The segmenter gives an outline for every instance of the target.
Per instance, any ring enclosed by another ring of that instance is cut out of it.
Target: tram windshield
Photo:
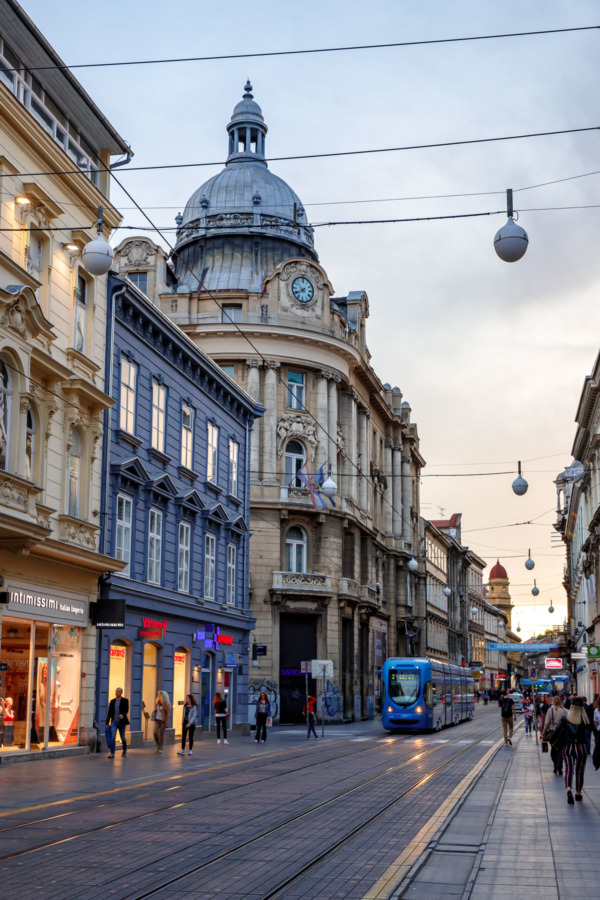
[[[408,706],[414,704],[417,700],[419,696],[420,686],[420,672],[413,670],[404,671],[402,670],[391,670],[389,673],[389,682],[388,687],[390,699],[399,706]]]

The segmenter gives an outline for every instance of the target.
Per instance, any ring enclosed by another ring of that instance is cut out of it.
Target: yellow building
[[[0,0],[0,180],[1,184],[0,283],[0,696],[4,721],[0,733],[0,763],[32,751],[66,752],[92,737],[95,670],[95,630],[89,623],[89,603],[96,599],[99,574],[121,565],[103,555],[98,545],[103,414],[111,402],[103,391],[106,320],[106,278],[92,278],[82,267],[79,250],[94,237],[98,206],[104,206],[105,235],[121,220],[108,199],[110,155],[127,153],[127,146],[67,69],[36,69],[62,65],[61,60],[14,0]]]

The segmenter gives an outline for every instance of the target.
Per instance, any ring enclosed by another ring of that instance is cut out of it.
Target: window
[[[85,278],[79,274],[77,281],[77,286],[75,292],[75,313],[74,336],[74,348],[81,353],[85,352],[86,323],[87,303],[87,284]]]
[[[205,559],[204,582],[204,597],[207,599],[214,599],[215,595],[215,574],[216,552],[216,543],[215,536],[211,534],[207,534],[205,538]]]
[[[235,375],[235,369],[234,365],[221,365],[220,367],[224,373],[228,375],[230,378],[234,379]]]
[[[76,430],[72,428],[68,456],[68,515],[75,517],[79,517],[80,491],[81,457],[81,440]]]
[[[304,446],[298,441],[293,440],[288,442],[285,453],[285,483],[288,487],[297,488],[301,488],[305,486],[300,479],[296,477],[296,473],[304,466],[306,460]]]
[[[239,444],[231,438],[229,444],[229,494],[235,497],[238,495],[238,470]]]
[[[221,320],[223,323],[230,324],[233,322],[237,323],[241,323],[242,319],[242,306],[226,305],[222,306]]]
[[[294,409],[304,409],[304,398],[305,378],[304,374],[292,371],[288,371],[288,407]]]
[[[28,238],[28,242],[26,267],[28,272],[35,277],[38,281],[42,281],[42,269],[43,247],[42,238],[30,227]]]
[[[137,385],[137,366],[122,356],[121,361],[120,415],[120,428],[129,433],[134,435],[135,425],[136,389]]]
[[[216,483],[217,479],[218,441],[219,431],[218,426],[211,422],[208,422],[208,437],[207,460],[207,481]]]
[[[123,495],[117,495],[115,554],[116,559],[126,562],[126,568],[119,574],[130,576],[132,520],[132,509],[133,507],[131,498]]]
[[[165,424],[166,396],[167,388],[155,379],[153,379],[152,388],[152,429],[151,444],[153,448],[164,453],[165,437]]]
[[[26,478],[31,481],[33,480],[34,452],[35,452],[35,424],[32,412],[28,409],[26,419],[26,442],[25,451],[26,473]]]
[[[286,538],[286,572],[303,573],[306,571],[306,546],[307,540],[305,531],[298,526],[294,526],[288,530]]]
[[[162,514],[159,510],[151,508],[149,515],[148,550],[148,582],[156,584],[160,584],[161,578],[162,534]]]
[[[142,293],[147,294],[147,282],[148,276],[146,272],[130,272],[126,274],[129,279]]]
[[[11,382],[8,369],[2,360],[0,360],[0,469],[6,470],[8,461],[8,444],[9,432],[10,410]]]
[[[181,432],[181,465],[191,470],[193,463],[193,433],[194,411],[189,404],[183,402],[182,409]]]
[[[227,603],[231,605],[235,605],[236,570],[236,547],[232,544],[228,544],[227,563]]]
[[[190,545],[191,527],[189,523],[183,522],[179,522],[179,529],[178,556],[178,590],[187,593],[189,589],[190,553]]]

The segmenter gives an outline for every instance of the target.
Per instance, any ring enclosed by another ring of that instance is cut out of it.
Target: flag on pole
[[[324,471],[324,463],[317,471],[314,476],[314,480],[318,487],[321,488],[326,478]],[[336,505],[333,497],[328,497],[328,498],[334,508]]]
[[[326,508],[326,504],[323,498],[318,491],[315,491],[312,481],[313,481],[308,468],[308,464],[306,462],[296,473],[295,477],[299,479],[304,486],[309,490],[314,508]]]

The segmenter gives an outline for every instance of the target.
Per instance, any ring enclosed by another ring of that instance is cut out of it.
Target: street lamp
[[[527,492],[528,488],[528,482],[522,477],[521,468],[521,463],[519,460],[518,465],[518,477],[513,481],[512,486],[513,492],[518,496],[523,496]]]
[[[528,553],[528,558],[525,563],[525,567],[529,570],[533,570],[535,563],[532,559],[531,556],[531,551],[529,548]]]
[[[534,578],[534,586],[531,590],[531,592],[533,596],[538,596],[539,594],[539,589],[536,584],[536,580]]]
[[[337,486],[335,482],[332,478],[331,467],[328,471],[328,476],[321,486],[320,490],[326,497],[330,499],[336,495],[338,490]]]
[[[409,561],[408,560],[407,566],[411,573],[417,571],[418,567],[418,562],[413,555]]]
[[[506,262],[514,262],[520,260],[524,255],[528,246],[528,235],[522,227],[516,224],[514,217],[512,193],[512,189],[507,189],[507,212],[508,218],[507,222],[496,234],[494,240],[494,247],[499,258]]]
[[[443,590],[443,593],[445,597],[449,599],[452,595],[452,591],[450,587],[446,586]]]
[[[103,224],[103,207],[99,205],[98,209],[97,232],[97,238],[86,245],[82,252],[82,261],[84,266],[91,275],[98,276],[108,273],[112,265],[114,257],[114,251],[102,236]]]

